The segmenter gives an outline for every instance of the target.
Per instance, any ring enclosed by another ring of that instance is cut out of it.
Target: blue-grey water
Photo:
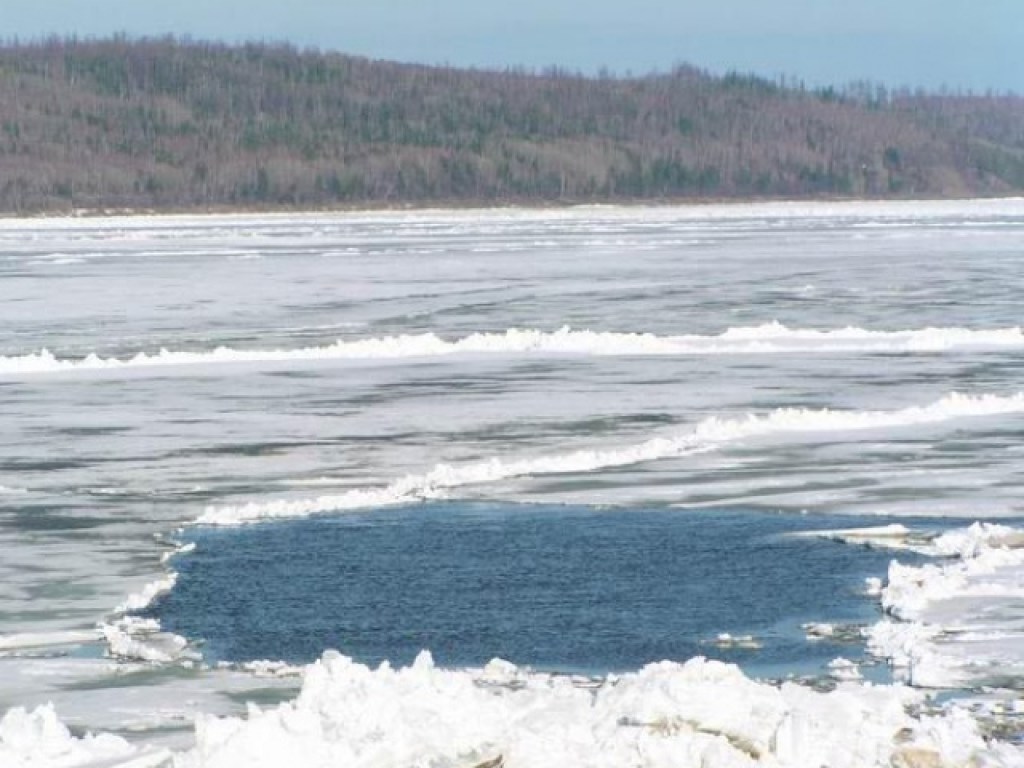
[[[789,526],[834,525],[818,515],[847,515],[872,524],[941,517],[954,523],[1024,514],[1024,416],[1012,400],[1024,387],[1024,201],[968,202],[283,215],[0,220],[0,708],[54,700],[84,728],[123,710],[94,693],[126,682],[96,660],[107,651],[101,640],[10,650],[13,636],[95,632],[130,595],[168,572],[161,560],[176,536],[197,540],[198,552],[173,562],[181,582],[159,607],[163,619],[215,658],[308,658],[335,643],[362,657],[407,659],[418,644],[456,665],[498,656],[552,668],[626,668],[663,655],[720,654],[749,664],[757,655],[701,644],[716,632],[752,633],[765,641],[765,662],[820,667],[822,650],[793,631],[798,621],[869,620],[876,608],[857,591],[864,575],[882,576],[892,555],[779,535]],[[650,338],[622,336],[577,347],[509,346],[449,354],[435,344],[519,328],[554,333],[563,328],[674,339],[680,350],[651,353]],[[151,669],[144,684],[164,691],[151,717],[199,694],[179,692],[181,669]],[[191,527],[200,517],[259,519],[280,511],[320,516],[224,530]],[[319,348],[371,340],[401,355],[322,354]],[[343,621],[373,621],[376,610],[390,612],[378,635],[354,637]],[[551,610],[541,614],[532,598],[547,582],[514,580],[515,573],[554,580]],[[1007,406],[988,416],[947,397],[954,391]],[[469,582],[494,600],[465,602]],[[167,351],[159,366],[138,357]],[[750,417],[771,427],[742,431]],[[223,684],[196,671],[199,686]],[[452,640],[459,624],[479,630]]]
[[[865,578],[885,572],[893,552],[794,534],[878,523],[872,518],[776,514],[734,508],[699,510],[436,502],[426,505],[232,529],[194,528],[186,537],[197,548],[173,562],[180,576],[174,590],[148,611],[168,629],[197,640],[207,660],[240,662],[269,659],[308,664],[332,647],[368,664],[408,665],[424,647],[447,666],[481,666],[496,656],[539,669],[600,674],[635,669],[649,662],[703,655],[738,663],[752,674],[790,673],[819,674],[836,655],[861,657],[860,643],[808,642],[802,624],[810,622],[863,625],[878,619],[878,605],[864,594]],[[727,632],[736,637],[751,636],[761,648],[722,647],[717,635]],[[944,520],[916,520],[928,530],[942,530]]]

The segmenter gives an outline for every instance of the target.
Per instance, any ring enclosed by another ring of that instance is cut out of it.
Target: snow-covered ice
[[[999,684],[1017,687],[1024,678],[1024,622],[1021,611],[1024,606],[1024,530],[990,523],[976,523],[968,528],[952,530],[936,538],[929,548],[937,560],[913,567],[894,560],[889,569],[887,583],[881,591],[882,607],[894,618],[881,621],[868,631],[870,650],[904,669],[907,679],[917,686],[952,688]]]
[[[20,707],[9,710],[0,721],[0,764],[6,768],[156,768],[170,763],[170,753],[162,749],[138,749],[121,737],[109,734],[88,734],[76,738],[58,718],[52,706],[41,706],[32,711]]]
[[[22,356],[0,356],[0,378],[82,371],[116,371],[125,369],[338,360],[385,360],[473,355],[520,355],[524,354],[624,356],[822,354],[842,352],[878,353],[951,351],[959,349],[1024,348],[1024,334],[1020,327],[989,329],[943,328],[891,331],[877,331],[851,327],[830,330],[792,329],[776,322],[756,326],[730,328],[717,335],[658,336],[650,333],[597,332],[566,327],[551,332],[533,329],[509,329],[502,333],[475,333],[449,341],[431,333],[335,341],[330,345],[292,349],[239,349],[222,346],[206,351],[175,351],[163,349],[153,353],[141,352],[125,358],[105,357],[93,353],[78,359],[62,358],[45,349]]]
[[[492,763],[514,768],[557,765],[650,766],[702,765],[708,768],[802,768],[825,765],[835,768],[867,768],[900,765],[1007,766],[1024,764],[1024,753],[1017,747],[985,739],[974,719],[955,707],[938,715],[912,715],[923,696],[907,687],[844,683],[826,694],[788,683],[777,687],[749,680],[734,666],[697,657],[683,664],[663,662],[586,687],[569,678],[531,673],[497,660],[483,670],[438,669],[425,652],[409,668],[369,668],[331,651],[307,669],[298,698],[266,710],[252,705],[246,717],[198,717],[194,748],[174,753],[140,751],[115,736],[73,738],[48,709],[9,712],[0,728],[0,756],[8,755],[12,765],[86,766],[107,759],[112,766],[171,764],[176,768],[273,768],[297,763],[309,768],[336,766],[472,766]]]
[[[353,489],[340,494],[311,498],[208,507],[196,522],[201,525],[230,525],[400,504],[437,497],[450,489],[484,484],[517,477],[584,472],[627,466],[711,450],[726,444],[749,439],[799,435],[840,434],[938,424],[969,418],[982,418],[1024,413],[1024,391],[1009,395],[970,395],[953,393],[930,404],[891,411],[846,411],[827,409],[781,408],[764,415],[751,414],[737,418],[709,417],[685,433],[654,438],[628,446],[512,460],[494,458],[490,460],[456,466],[441,464],[424,474],[406,476],[385,487]],[[895,540],[894,529],[886,529],[884,539]]]
[[[271,662],[227,669],[202,667],[189,643],[131,615],[174,586],[153,537],[192,523],[229,524],[387,505],[458,493],[523,501],[665,505],[696,514],[715,506],[955,517],[1021,516],[1020,355],[1020,244],[1024,199],[572,209],[0,220],[0,374],[5,394],[0,512],[0,613],[0,691],[0,766],[183,767],[310,764],[476,766],[501,758],[506,766],[588,765],[828,766],[1022,766],[1020,747],[982,735],[983,720],[956,703],[940,709],[909,688],[840,680],[832,693],[749,681],[734,668],[703,660],[660,664],[595,682],[554,677],[496,661],[484,670],[439,670],[425,657],[411,669],[369,669],[332,653],[307,670],[302,693],[292,702],[297,670]],[[917,685],[1020,685],[1023,612],[1019,533],[985,526],[933,538],[910,535],[881,518],[875,531],[834,530],[839,540],[933,556],[928,565],[898,565],[865,584],[891,614],[870,630],[869,643]],[[990,715],[1012,725],[1021,714],[1014,692],[1002,689]],[[806,629],[822,643],[857,634],[820,616]],[[319,484],[343,490],[313,499],[297,489]],[[264,693],[261,705],[243,716],[241,702]],[[853,677],[853,668],[837,662],[834,677]]]

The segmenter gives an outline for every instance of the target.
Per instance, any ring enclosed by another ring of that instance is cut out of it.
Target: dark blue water
[[[858,657],[863,648],[807,641],[799,625],[806,621],[869,622],[877,619],[877,605],[862,594],[865,576],[883,576],[893,553],[786,533],[879,524],[879,519],[778,514],[747,510],[609,509],[481,503],[433,503],[420,506],[229,529],[193,529],[187,533],[197,549],[174,563],[180,575],[175,589],[150,610],[169,630],[202,641],[207,660],[276,659],[306,663],[332,647],[367,663],[408,663],[425,647],[444,665],[480,665],[497,656],[543,669],[597,672],[633,669],[653,660],[684,659],[700,654],[737,662],[753,673],[808,672],[839,655]],[[721,632],[753,635],[764,644],[761,650],[717,648],[711,641]]]

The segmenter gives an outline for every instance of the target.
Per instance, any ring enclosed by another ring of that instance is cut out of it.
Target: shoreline
[[[206,216],[267,216],[492,211],[565,211],[585,209],[690,208],[786,204],[827,205],[872,204],[958,203],[1024,200],[1023,194],[907,198],[879,197],[770,197],[626,198],[603,200],[441,200],[404,202],[386,201],[307,207],[288,205],[244,206],[223,205],[150,207],[85,207],[59,211],[48,210],[29,212],[0,211],[0,222],[9,221]]]

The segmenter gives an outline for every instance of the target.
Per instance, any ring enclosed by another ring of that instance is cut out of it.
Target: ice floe
[[[521,459],[496,458],[459,465],[440,464],[424,474],[406,476],[384,487],[351,489],[342,493],[311,498],[274,500],[236,505],[207,507],[196,523],[204,525],[230,525],[408,503],[422,499],[437,498],[450,489],[490,483],[521,477],[585,472],[632,465],[706,451],[744,439],[804,434],[809,435],[898,428],[943,423],[958,419],[1024,413],[1024,391],[1010,395],[970,395],[953,393],[930,404],[889,411],[849,411],[826,409],[780,408],[763,415],[752,414],[731,418],[709,417],[688,431],[617,448],[586,450]]]
[[[907,711],[921,700],[920,694],[902,686],[843,684],[826,694],[788,683],[778,687],[749,680],[737,667],[696,657],[684,664],[663,661],[595,686],[581,686],[570,678],[535,674],[495,661],[484,670],[439,670],[425,652],[407,669],[369,668],[331,651],[307,669],[301,693],[295,700],[265,711],[251,706],[247,718],[198,718],[195,749],[175,756],[176,768],[291,765],[299,754],[304,766],[463,766],[500,765],[510,768],[559,765],[618,766],[700,765],[713,768],[749,766],[859,768],[908,764],[918,757],[931,761],[917,765],[1008,765],[1024,759],[1017,747],[985,741],[972,718],[956,711],[932,717],[914,717]]]
[[[854,681],[862,679],[862,675],[858,664],[848,659],[839,657],[829,662],[827,666],[829,676],[837,680],[844,681]]]
[[[917,686],[945,688],[991,685],[1019,687],[1024,678],[1024,531],[1003,525],[976,523],[969,527],[950,531],[936,538],[928,549],[938,560],[915,566],[894,561],[889,568],[887,581],[881,592],[881,604],[891,618],[878,623],[868,631],[868,649],[904,670],[907,680]]]
[[[129,616],[120,618],[108,623],[100,623],[99,630],[107,644],[109,655],[120,660],[167,663],[190,658],[187,639],[180,636],[162,631],[158,621]]]
[[[760,649],[763,644],[753,636],[748,634],[744,635],[733,635],[730,633],[719,633],[711,643],[716,647],[722,649],[731,649],[754,650]]]
[[[117,607],[116,612],[121,614],[141,611],[148,606],[158,597],[171,591],[177,580],[177,573],[170,572],[164,576],[145,585],[140,591],[129,596],[122,604]]]
[[[811,622],[800,625],[809,641],[817,641],[824,640],[834,643],[858,643],[863,642],[864,634],[864,629],[861,625],[853,624],[836,624],[828,622]]]
[[[153,768],[169,765],[171,753],[163,749],[140,749],[118,736],[110,734],[87,734],[78,738],[60,721],[51,705],[45,705],[30,711],[20,707],[9,710],[0,721],[0,764],[5,768]]]
[[[897,523],[888,525],[854,528],[802,531],[789,534],[794,537],[807,538],[823,538],[849,544],[858,544],[883,548],[900,549],[905,548],[905,541],[912,531],[904,525]]]
[[[334,652],[305,669],[301,692],[294,700],[266,709],[250,704],[246,717],[201,715],[196,719],[194,745],[180,751],[136,747],[113,735],[74,737],[49,707],[10,710],[0,723],[0,761],[5,767],[166,766],[176,768],[225,768],[300,765],[304,768],[430,766],[528,768],[558,765],[599,767],[700,765],[706,768],[803,768],[826,765],[835,768],[868,768],[872,766],[1018,766],[1024,764],[1024,753],[1019,746],[986,738],[972,714],[955,705],[933,714],[918,714],[923,694],[901,685],[881,686],[841,681],[833,691],[820,692],[792,683],[774,685],[752,681],[735,666],[695,657],[685,663],[659,662],[634,672],[595,682],[531,672],[496,659],[483,669],[439,669],[425,651],[409,668],[370,668]],[[854,664],[839,659],[833,667],[839,677],[853,677]]]

